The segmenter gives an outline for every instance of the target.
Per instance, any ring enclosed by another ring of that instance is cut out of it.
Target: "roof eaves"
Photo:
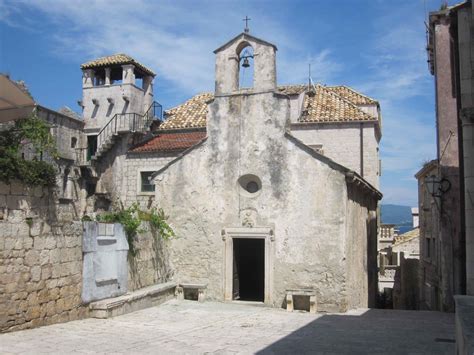
[[[247,37],[248,39],[253,40],[259,43],[271,46],[276,50],[278,50],[277,49],[276,45],[251,35],[249,33],[243,32],[242,32],[215,50],[214,51],[215,54],[228,46],[235,41],[240,38],[240,37],[245,38]]]
[[[174,159],[168,163],[160,169],[152,174],[150,178],[150,181],[155,179],[155,177],[162,173],[162,172],[166,170],[172,165],[183,158],[186,155],[206,142],[208,137],[206,137],[201,140],[192,146],[188,148],[181,153]]]

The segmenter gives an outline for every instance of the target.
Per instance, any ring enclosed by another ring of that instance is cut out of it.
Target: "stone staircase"
[[[148,132],[151,125],[154,120],[162,120],[162,107],[158,102],[154,101],[143,115],[136,113],[117,113],[112,118],[102,129],[97,136],[97,149],[95,154],[88,161],[87,156],[87,148],[76,148],[76,158],[78,166],[89,166],[91,161],[97,161],[108,151],[112,148],[121,135],[129,133],[144,133]]]
[[[158,102],[154,101],[143,115],[135,113],[117,113],[102,129],[99,133],[97,139],[97,149],[96,153],[92,158],[92,160],[98,160],[101,156],[112,148],[120,135],[130,133],[144,133],[148,131],[152,122],[157,119],[161,120],[162,107]]]

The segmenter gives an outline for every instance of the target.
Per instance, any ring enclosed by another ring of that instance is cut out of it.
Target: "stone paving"
[[[342,314],[311,314],[303,312],[288,313],[284,310],[246,304],[181,301],[172,300],[160,306],[106,320],[88,319],[0,335],[0,353],[142,353],[157,353],[161,354],[178,353],[254,353],[269,354],[273,353],[376,354],[454,354],[454,317],[451,313],[380,310],[357,310]]]

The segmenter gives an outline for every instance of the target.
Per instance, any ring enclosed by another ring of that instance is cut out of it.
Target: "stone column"
[[[135,78],[134,69],[134,65],[130,64],[126,65],[122,65],[123,70],[122,79],[122,83],[125,84],[135,84]]]
[[[153,102],[153,76],[150,75],[148,76],[143,77],[143,85],[144,95],[143,108],[144,112],[148,112],[147,111]]]
[[[474,295],[474,108],[467,108],[462,110],[461,114],[463,134],[464,176],[465,192],[465,230],[466,236],[465,240],[466,244],[466,293],[469,295]]]
[[[109,86],[110,84],[111,86],[111,68],[105,68],[105,85]]]
[[[93,69],[85,69],[87,70],[83,70],[83,88],[89,88],[94,86],[94,79],[95,73]]]

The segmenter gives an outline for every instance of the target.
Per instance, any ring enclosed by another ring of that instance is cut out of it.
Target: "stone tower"
[[[234,93],[239,90],[239,69],[243,50],[250,46],[253,50],[254,67],[253,92],[259,92],[272,91],[276,89],[276,64],[275,57],[277,49],[275,45],[255,37],[247,33],[242,33],[214,51],[216,55],[216,79],[215,94],[216,96]]]
[[[92,159],[97,159],[110,149],[119,135],[134,132],[142,133],[147,131],[155,115],[153,108],[153,81],[155,73],[126,54],[117,54],[100,58],[81,65],[83,73],[83,98],[81,103],[85,125],[85,133],[87,137],[87,150],[83,156],[83,160],[86,164]]]
[[[115,54],[115,55],[104,57],[86,63],[81,66],[83,74],[83,98],[81,103],[83,110],[83,114],[86,130],[91,133],[98,132],[117,114],[138,114],[143,115],[148,109],[153,102],[153,81],[155,73],[126,54]]]

